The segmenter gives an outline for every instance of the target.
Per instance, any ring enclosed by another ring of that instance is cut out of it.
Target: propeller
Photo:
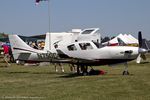
[[[143,48],[143,44],[142,33],[140,30],[138,33],[138,37],[139,47],[139,51],[138,49],[139,53],[139,54],[136,61],[138,63],[142,62],[141,61],[141,59],[146,60],[145,52],[146,54],[147,52],[147,50]]]

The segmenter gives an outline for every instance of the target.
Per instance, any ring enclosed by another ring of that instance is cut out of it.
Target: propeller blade
[[[138,33],[138,40],[139,44],[139,48],[138,52],[139,50],[139,54],[136,61],[138,63],[142,62],[141,61],[141,59],[146,60],[145,52],[146,53],[149,51],[147,50],[141,47],[144,47],[142,46],[143,44],[142,34],[140,30]]]
[[[135,62],[139,64],[141,61],[141,54],[139,54],[136,60],[137,61]]]
[[[139,47],[140,49],[142,46],[142,34],[140,30],[138,33],[138,35]]]

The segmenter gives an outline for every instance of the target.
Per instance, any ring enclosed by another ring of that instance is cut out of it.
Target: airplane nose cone
[[[148,51],[147,50],[143,48],[139,48],[139,53],[147,53]]]

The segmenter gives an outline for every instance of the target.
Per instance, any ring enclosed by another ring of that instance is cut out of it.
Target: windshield
[[[81,49],[82,50],[86,50],[93,49],[92,45],[89,43],[79,43],[79,45]]]
[[[83,34],[89,34],[94,30],[86,30],[81,33]]]

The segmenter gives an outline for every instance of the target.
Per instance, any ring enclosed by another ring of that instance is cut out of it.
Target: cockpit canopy
[[[97,45],[92,42],[88,41],[87,42],[83,41],[85,42],[77,42],[72,44],[68,46],[67,47],[68,50],[71,51],[75,51],[79,49],[80,50],[91,50],[95,48],[99,48],[96,46]]]

